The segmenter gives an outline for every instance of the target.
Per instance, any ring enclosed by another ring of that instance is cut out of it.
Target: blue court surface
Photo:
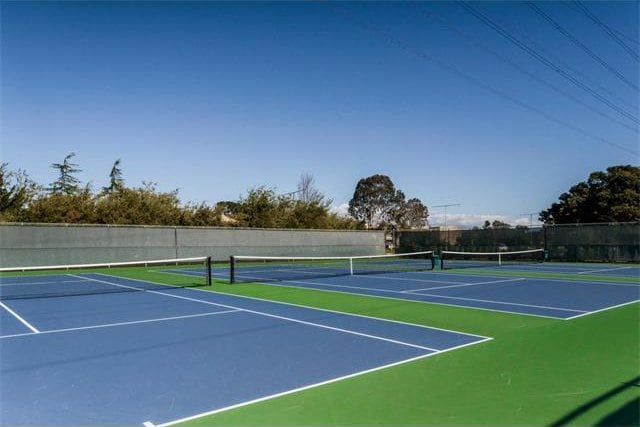
[[[28,285],[36,280],[37,286],[104,288],[105,294],[77,294],[73,296],[13,298],[0,301],[0,364],[2,381],[0,387],[0,422],[5,425],[169,425],[175,422],[307,388],[480,343],[491,338],[409,324],[187,288],[147,287],[148,282],[118,277],[87,273],[67,276],[38,276],[34,278],[0,278],[0,288]],[[114,286],[127,292],[109,292]]]
[[[477,274],[465,270],[395,272],[391,273],[354,275],[323,275],[323,269],[314,270],[302,268],[284,271],[266,270],[260,266],[243,268],[238,277],[248,282],[259,276],[267,279],[262,282],[270,285],[300,287],[380,297],[442,304],[488,310],[563,319],[572,319],[615,307],[640,301],[640,283],[623,283],[612,281],[542,278],[493,275],[488,272]],[[560,265],[546,264],[501,267],[501,269],[532,268],[556,268]],[[222,270],[218,270],[215,276],[226,280],[229,276]],[[294,278],[283,280],[276,279],[284,273]],[[595,269],[591,267],[577,271],[591,271]],[[573,264],[573,270],[580,268]],[[274,280],[268,280],[271,273]]]
[[[582,264],[546,262],[547,263],[516,264],[512,265],[506,264],[499,267],[502,270],[529,272],[558,273],[618,277],[631,277],[640,278],[640,267],[636,264],[601,264],[586,263]],[[459,264],[464,264],[464,261],[455,261]],[[471,268],[477,265],[472,263]],[[487,266],[490,268],[496,266]]]

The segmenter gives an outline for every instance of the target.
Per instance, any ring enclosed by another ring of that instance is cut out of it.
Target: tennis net
[[[25,267],[0,268],[0,300],[39,298],[153,290],[164,290],[173,288],[212,285],[212,265],[210,257],[188,258],[126,262]]]
[[[289,257],[259,256],[232,256],[230,260],[230,283],[289,281],[328,277],[382,273],[389,273],[433,270],[433,251],[423,251],[403,254],[339,257]]]
[[[525,264],[543,263],[545,255],[544,249],[534,249],[530,250],[507,252],[466,252],[444,251],[440,253],[442,269],[475,268]]]

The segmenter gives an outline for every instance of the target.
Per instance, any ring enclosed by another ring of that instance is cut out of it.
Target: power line
[[[637,61],[639,60],[639,55],[622,40],[618,37],[614,30],[597,18],[582,2],[578,1],[574,1],[575,6],[586,16],[602,29],[605,33],[609,35],[611,39],[623,48],[631,57]]]
[[[514,44],[522,50],[572,83],[583,90],[589,93],[597,99],[622,115],[633,121],[633,122],[640,125],[640,121],[635,116],[616,105],[595,91],[587,85],[583,83],[537,52],[518,39],[481,12],[470,6],[467,2],[462,1],[458,3],[469,13],[474,16],[483,23]]]
[[[589,139],[605,144],[609,145],[634,156],[637,157],[637,151],[595,135],[577,126],[565,121],[520,100],[515,97],[484,82],[475,77],[468,74],[445,62],[429,55],[411,46],[387,32],[367,22],[357,19],[350,13],[342,9],[337,8],[333,3],[322,3],[329,7],[336,13],[341,15],[357,25],[364,30],[374,34],[380,38],[385,42],[423,60],[431,62],[463,79],[481,87],[487,91],[497,96],[507,100],[525,109],[535,113],[550,121],[579,133]]]
[[[631,126],[626,123],[611,116],[586,103],[577,97],[542,79],[534,73],[527,70],[504,55],[498,53],[457,28],[441,16],[432,11],[426,11],[423,6],[418,8],[420,13],[430,19],[435,19],[443,25],[450,31],[496,58],[509,65],[526,75],[533,80],[584,107],[589,110],[622,126],[638,134],[638,128]]]
[[[548,22],[559,32],[569,39],[573,44],[577,46],[593,59],[604,67],[633,89],[638,90],[638,86],[626,79],[620,72],[615,69],[606,61],[601,58],[579,40],[539,7],[531,1],[527,1],[527,5],[540,16]]]
[[[637,106],[633,105],[602,85],[597,81],[591,78],[581,71],[572,66],[560,57],[537,42],[525,34],[521,27],[516,28],[513,26],[503,22],[500,24],[512,33],[525,40],[528,44],[536,49],[540,52],[544,53],[547,57],[552,58],[555,62],[575,75],[580,77],[594,87],[603,92],[607,93],[610,97],[615,99],[619,103],[624,105],[633,111],[637,110]],[[568,5],[568,2],[562,2],[562,4]]]

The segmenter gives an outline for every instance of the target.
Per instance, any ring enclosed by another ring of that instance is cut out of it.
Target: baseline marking
[[[465,347],[479,344],[494,339],[492,338],[486,338],[486,339],[464,344],[427,354],[391,363],[381,366],[357,372],[339,377],[316,383],[285,391],[244,402],[190,416],[180,419],[167,422],[160,424],[155,424],[149,421],[142,424],[146,427],[168,427],[177,424],[189,421],[206,416],[212,415],[264,401],[314,388],[381,370],[392,367],[412,362],[434,356],[440,354],[460,349]]]
[[[3,308],[12,315],[19,321],[34,333],[39,333],[41,332],[23,318],[10,308],[1,301],[0,302],[0,306]]]

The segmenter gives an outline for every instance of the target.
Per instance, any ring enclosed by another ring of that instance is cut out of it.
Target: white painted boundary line
[[[58,281],[54,281],[34,282],[24,282],[4,283],[0,283],[0,287],[18,286],[35,285],[50,285],[62,283],[78,283],[86,281],[87,280],[62,280]]]
[[[397,277],[393,276],[384,276],[380,274],[370,274],[372,275],[364,274],[355,274],[354,277],[361,278],[373,279],[377,279],[399,281],[423,282],[424,283],[436,283],[461,284],[461,282],[442,280],[417,279]],[[405,272],[400,272],[397,274],[414,273],[422,273],[418,271],[407,271]]]
[[[524,278],[513,278],[515,279],[510,279],[490,281],[473,283],[465,283],[456,285],[452,285],[436,287],[425,288],[402,291],[403,293],[420,292],[418,291],[431,290],[446,289],[453,288],[480,285],[499,283],[522,281],[527,280]]]
[[[583,313],[586,312],[583,310],[579,310],[559,307],[555,307],[529,304],[499,301],[480,299],[439,295],[435,294],[429,294],[421,293],[417,295],[421,295],[440,298],[474,301],[479,302],[484,302],[497,304],[519,306],[537,308],[546,309],[567,311]]]
[[[316,291],[337,293],[358,296],[388,299],[398,301],[416,303],[440,305],[466,309],[470,309],[487,311],[520,315],[545,318],[557,320],[566,320],[562,317],[519,312],[501,309],[495,309],[448,303],[429,301],[413,300],[399,297],[385,296],[339,290],[325,289],[320,289],[309,287],[305,287],[295,284],[313,284],[322,286],[339,287],[345,287],[340,285],[330,285],[323,283],[304,281],[284,281],[279,282],[270,282],[266,285],[278,286],[299,289],[307,289]],[[362,287],[353,287],[349,286],[348,288],[360,289],[368,289]],[[216,292],[191,288],[189,289],[207,292]],[[381,291],[385,292],[393,292],[399,294],[402,292],[396,291]],[[371,290],[379,291],[381,289],[367,288]],[[465,333],[453,331],[452,332],[464,334]],[[248,298],[259,299],[261,298],[245,297]],[[241,296],[239,295],[230,294],[236,296]],[[419,296],[420,294],[415,295]]]
[[[69,328],[41,331],[38,334],[49,334],[66,332],[114,327],[138,324],[177,320],[225,314],[237,312],[241,312],[241,310],[223,310],[225,311],[212,312],[189,315],[177,316],[170,317],[149,319],[133,321],[104,324]],[[23,333],[19,334],[16,334],[0,336],[0,339],[13,338],[17,337],[34,335],[34,333]]]
[[[606,272],[633,268],[637,268],[639,267],[625,266],[624,267],[610,268],[601,269],[597,269],[585,271],[581,271],[576,274],[586,274],[593,273]]]
[[[150,290],[145,290],[141,288],[139,290],[151,293],[165,296],[180,299],[228,308],[245,312],[292,322],[334,331],[393,343],[410,347],[431,351],[437,351],[439,350],[427,347],[401,341],[363,333],[346,329],[339,328],[282,316],[247,309],[224,304],[215,303],[208,301]],[[129,286],[115,284],[100,280],[88,277],[88,280],[137,289]],[[97,275],[102,275],[99,273],[93,273]]]
[[[438,295],[439,294],[418,293],[412,294],[401,291],[386,289],[369,288],[365,287],[343,285],[327,284],[319,282],[286,280],[281,282],[305,284],[342,288],[359,289],[372,291],[393,293],[397,294],[423,296],[440,298],[457,300],[468,301],[483,302],[504,305],[519,306],[544,309],[552,310],[565,311],[584,313],[586,311],[560,307],[546,306],[509,302],[491,300],[467,298],[462,297]],[[359,295],[373,296],[377,295],[369,295],[361,292]],[[476,307],[462,306],[469,308],[478,308]],[[279,284],[277,283],[269,282],[269,284]],[[517,312],[511,312],[518,314],[524,314]],[[437,302],[432,302],[437,304]]]
[[[625,282],[616,282],[609,280],[611,277],[604,276],[602,281],[598,276],[597,280],[589,279],[590,280],[582,279],[577,279],[572,277],[562,278],[544,277],[522,276],[518,276],[530,280],[534,280],[537,282],[558,282],[585,285],[601,285],[624,286],[640,286],[640,281],[638,284]],[[504,274],[490,274],[466,273],[455,273],[448,271],[443,273],[446,274],[453,274],[462,276],[481,277],[494,277],[498,278],[507,276]],[[511,270],[508,274],[512,276],[516,273],[528,273],[525,271],[517,271]],[[547,272],[551,274],[577,274],[575,273],[561,273]],[[616,276],[616,278],[624,279],[628,276]],[[435,274],[443,274],[442,272]]]
[[[527,313],[498,309],[493,309],[430,301],[424,301],[408,300],[404,298],[398,298],[387,296],[371,295],[362,293],[325,289],[319,291],[339,293],[350,295],[389,299],[400,301],[424,303],[479,310],[528,316],[545,318],[557,320],[570,320],[607,310],[634,303],[640,300],[636,300],[605,308],[594,311],[584,311],[558,308],[558,310],[567,310],[580,312],[581,314],[565,318],[561,317]],[[270,285],[300,289],[301,287],[294,284],[309,284],[330,287],[335,287],[359,289],[387,292],[408,293],[412,291],[391,291],[374,288],[356,287],[344,285],[335,285],[318,282],[302,281],[291,281],[271,282],[267,283]],[[639,286],[633,284],[609,282],[603,281],[582,281],[574,279],[566,279],[519,277],[514,280],[529,280],[559,282],[565,283],[570,282],[581,284],[609,285],[620,286]],[[310,307],[290,303],[280,302],[259,298],[240,295],[233,295],[236,297],[254,299],[309,308]],[[447,272],[443,274],[452,274],[464,276],[481,277],[493,277],[498,278],[505,277],[500,275],[462,274]],[[192,288],[191,290],[218,293],[220,292]],[[467,333],[444,329],[442,330],[463,334]],[[426,272],[409,272],[416,274],[424,274]],[[318,310],[333,311],[331,310],[313,308]],[[319,290],[314,288],[302,288],[304,289]],[[357,314],[345,313],[350,315],[361,316]],[[434,329],[440,329],[433,327],[428,327]],[[230,294],[222,293],[225,296]],[[380,320],[393,321],[387,319]],[[434,274],[431,272],[425,274],[429,274]],[[293,283],[288,285],[284,283]]]
[[[460,335],[475,337],[486,339],[491,338],[486,336],[447,329],[401,321],[352,313],[343,312],[335,310],[279,301],[249,296],[233,294],[211,290],[207,290],[195,288],[183,288],[192,291],[203,292],[209,294],[217,294],[229,297],[261,301],[281,305],[291,306],[303,308],[309,310],[319,311],[364,318],[381,321],[402,324],[427,329],[431,329],[454,333]],[[125,278],[128,280],[146,283],[156,284],[155,282],[139,279]],[[407,302],[417,302],[410,300],[387,297],[379,297],[382,298],[392,299]],[[346,292],[326,290],[326,292],[330,292],[352,294]],[[291,286],[281,285],[284,287],[290,287],[300,289],[300,286]],[[353,294],[354,295],[363,296],[363,294]],[[216,305],[217,304],[208,302],[210,304]],[[317,290],[312,288],[305,288],[308,289]],[[440,304],[444,306],[449,304]],[[553,319],[560,319],[553,317]]]
[[[479,344],[494,339],[492,338],[486,338],[486,339],[469,343],[428,354],[407,359],[362,371],[357,372],[339,377],[305,386],[266,396],[248,401],[194,415],[180,419],[167,422],[160,424],[154,424],[148,420],[143,425],[147,427],[167,427],[199,418],[216,414],[256,403],[274,399],[283,396],[318,387],[340,381],[359,376],[419,360],[444,353],[460,349],[465,347]]]
[[[640,302],[640,299],[632,301],[631,301],[612,306],[603,308],[598,310],[588,312],[567,318],[566,320],[572,320],[578,318],[587,316],[601,312],[606,311],[624,306]]]
[[[1,301],[0,302],[0,306],[3,308],[12,315],[19,321],[34,333],[39,333],[41,332],[23,318],[10,308]]]
[[[539,281],[559,282],[571,284],[588,285],[602,285],[625,286],[633,286],[637,287],[640,286],[640,281],[638,284],[625,282],[614,282],[606,280],[601,280],[566,278],[533,277],[531,276],[517,276],[528,280]],[[454,275],[474,277],[491,278],[496,278],[513,277],[513,274],[505,275],[507,274],[494,274],[462,273],[449,271],[445,272],[432,272],[429,274],[435,274]],[[407,272],[413,274],[423,274],[426,272]],[[560,275],[564,273],[556,273]],[[623,276],[619,276],[620,278],[624,278]]]
[[[538,281],[563,282],[561,283],[607,285],[618,286],[632,286],[639,287],[640,283],[636,284],[624,282],[613,282],[605,280],[589,280],[570,278],[563,279],[543,277],[520,276],[519,279]],[[505,274],[481,274],[464,272],[459,270],[449,271],[409,271],[397,272],[397,274],[428,275],[446,275],[475,277],[500,279],[505,277]],[[459,282],[443,280],[417,279],[391,276],[383,276],[384,273],[367,275],[356,273],[352,276],[361,278],[409,281],[458,284]],[[238,274],[238,277],[251,277],[256,280],[259,277],[249,276],[250,273],[272,272],[276,270],[252,270],[245,272],[248,274]],[[220,269],[212,275],[225,279],[229,278],[228,272],[221,272]],[[318,272],[295,270],[278,270],[290,272],[293,271],[304,274],[323,274]],[[270,279],[263,277],[261,279],[270,283],[276,279]],[[337,276],[334,274],[326,273],[327,276],[332,277]],[[518,272],[509,269],[509,273],[517,273]],[[628,269],[634,267],[624,267]],[[513,278],[513,274],[509,275]],[[528,273],[524,270],[523,273]],[[624,278],[625,276],[618,276]],[[345,277],[349,276],[345,274]]]

